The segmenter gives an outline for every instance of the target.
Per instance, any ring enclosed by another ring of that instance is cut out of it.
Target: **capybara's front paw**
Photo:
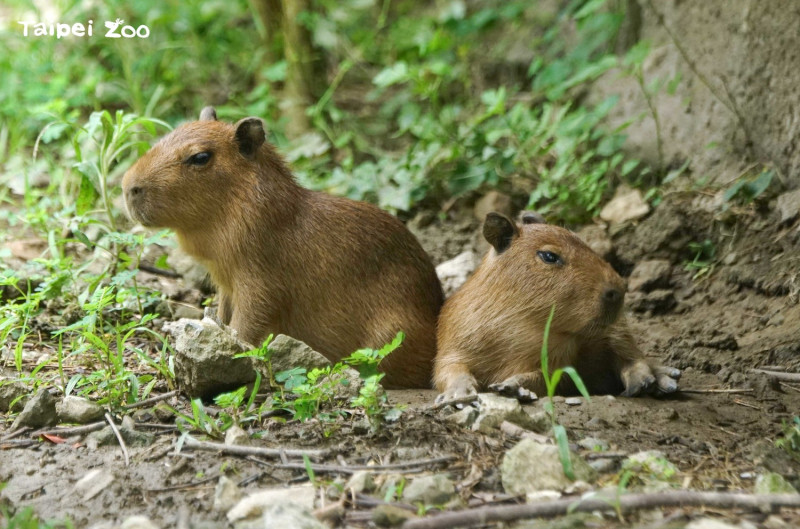
[[[675,393],[678,389],[678,380],[680,379],[681,373],[679,369],[667,366],[655,365],[657,366],[650,366],[656,378],[656,393],[663,394]]]
[[[490,390],[505,396],[517,399],[521,402],[531,402],[538,399],[537,394],[531,389],[536,386],[534,381],[530,374],[524,373],[510,377],[499,383],[491,384],[489,387]]]
[[[478,387],[476,380],[472,375],[462,374],[457,377],[449,383],[443,392],[436,397],[435,402],[437,404],[450,401],[458,400],[477,395]]]
[[[672,393],[678,390],[678,385],[677,381],[682,373],[677,369],[661,365],[651,366],[646,362],[641,360],[631,364],[622,370],[621,376],[625,389],[621,396],[630,397],[640,396],[647,394],[660,395]]]

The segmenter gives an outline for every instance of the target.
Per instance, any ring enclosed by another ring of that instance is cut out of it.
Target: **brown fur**
[[[633,394],[645,391],[665,374],[675,377],[675,370],[651,369],[635,342],[621,313],[625,284],[617,273],[574,234],[563,228],[544,224],[533,216],[525,215],[521,227],[497,214],[490,214],[483,232],[493,246],[475,273],[445,304],[440,315],[438,334],[438,354],[435,361],[434,381],[437,388],[451,398],[471,393],[480,388],[509,381],[540,394],[546,391],[541,370],[541,353],[544,329],[552,306],[556,307],[549,335],[548,354],[550,371],[570,365],[576,368],[592,393],[616,393],[624,389]],[[540,251],[550,251],[561,257],[562,264],[546,264],[536,253]],[[571,392],[566,375],[559,392]]]
[[[435,347],[435,322],[444,297],[432,263],[412,234],[395,217],[371,205],[308,190],[297,185],[288,167],[270,144],[264,142],[260,119],[248,118],[234,125],[216,121],[213,110],[205,109],[199,121],[183,125],[159,141],[123,177],[123,187],[130,216],[146,226],[174,228],[183,249],[206,266],[218,290],[220,319],[238,330],[244,340],[257,345],[271,333],[283,333],[302,340],[334,362],[361,347],[378,347],[391,340],[400,329],[407,334],[403,345],[383,362],[386,387],[429,387]],[[200,166],[186,162],[191,156],[203,151],[212,153],[210,161]]]

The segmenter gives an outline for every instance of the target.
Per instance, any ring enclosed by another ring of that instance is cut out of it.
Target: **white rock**
[[[435,268],[446,297],[450,296],[463,285],[476,268],[478,263],[478,258],[476,254],[469,249],[453,258],[440,264]]]
[[[121,526],[121,529],[159,529],[159,526],[152,522],[148,517],[141,515],[134,515],[136,516],[131,516],[125,519]]]
[[[81,495],[83,501],[87,501],[93,498],[108,487],[114,480],[114,476],[109,472],[99,469],[93,469],[88,472],[80,479],[76,483],[74,487],[75,493]]]
[[[477,395],[479,406],[479,414],[471,428],[475,431],[479,431],[485,433],[490,433],[495,429],[499,427],[504,421],[508,421],[521,427],[532,430],[536,427],[534,420],[522,408],[521,404],[516,399],[505,397],[492,393],[481,393]]]
[[[552,490],[544,490],[538,491],[530,492],[526,494],[526,502],[530,503],[548,500],[548,501],[553,500],[559,499],[562,495],[560,492]]]
[[[264,511],[260,517],[250,520],[241,520],[233,524],[235,529],[328,529],[326,525],[316,519],[312,514],[310,509],[291,503],[273,505]]]
[[[308,510],[313,509],[316,492],[314,486],[310,485],[294,486],[296,487],[268,489],[258,491],[242,499],[232,508],[228,512],[226,516],[231,523],[240,520],[259,517],[273,506],[292,504]]]
[[[800,215],[800,189],[799,189],[781,194],[777,199],[777,207],[780,212],[781,217],[780,222],[783,223],[790,221]]]
[[[515,495],[524,495],[544,490],[562,490],[571,486],[573,482],[564,474],[557,447],[553,445],[540,444],[530,439],[523,439],[505,454],[501,466],[501,479],[506,492]],[[596,473],[584,460],[575,454],[571,454],[571,458],[573,469],[576,479],[591,482],[595,479]]]
[[[229,446],[237,445],[244,446],[250,445],[250,437],[242,428],[237,425],[233,425],[226,431],[225,438],[225,444]]]
[[[606,441],[593,437],[586,437],[578,441],[578,446],[587,450],[603,452],[609,450],[609,445]]]
[[[694,520],[686,525],[685,529],[739,529],[735,526],[716,519],[712,518],[699,518],[701,519]]]
[[[372,474],[366,471],[358,471],[351,476],[345,485],[345,490],[352,490],[358,493],[368,492],[374,490],[375,486]]]
[[[230,509],[240,501],[243,494],[235,482],[226,476],[221,476],[215,489],[215,493],[213,505],[213,509],[216,511],[227,511]]]
[[[420,502],[426,505],[440,505],[446,503],[455,496],[455,487],[453,481],[446,476],[441,474],[436,474],[416,478],[404,488],[403,494],[403,498],[406,502],[413,503]]]
[[[478,415],[478,410],[471,406],[467,406],[462,409],[455,412],[447,416],[446,420],[462,427],[471,427]]]
[[[640,191],[622,186],[616,190],[615,197],[603,207],[600,213],[600,218],[605,221],[611,224],[619,224],[641,218],[650,213],[650,207],[644,200]]]

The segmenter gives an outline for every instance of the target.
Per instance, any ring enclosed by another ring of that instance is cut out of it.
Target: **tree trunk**
[[[305,11],[310,11],[310,0],[282,0],[283,18],[284,56],[287,63],[287,73],[282,110],[288,121],[286,129],[287,136],[295,138],[310,130],[310,123],[306,111],[308,107],[316,102],[326,83],[321,55],[313,46],[310,32],[298,19],[298,15]]]
[[[263,38],[266,49],[266,61],[269,63],[277,62],[281,57],[280,39],[282,32],[282,27],[283,9],[281,4],[281,0],[250,0],[251,6],[255,14],[259,27],[259,32]]]

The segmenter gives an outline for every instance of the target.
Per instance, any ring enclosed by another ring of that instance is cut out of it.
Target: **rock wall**
[[[722,185],[735,179],[750,167],[758,169],[766,164],[777,168],[785,186],[791,188],[800,187],[800,152],[797,147],[800,131],[800,0],[651,0],[629,0],[635,27],[627,29],[650,42],[651,51],[644,65],[645,82],[672,80],[679,72],[681,79],[673,95],[663,88],[653,98],[660,120],[665,165],[677,166],[689,159],[693,179],[709,177],[710,181]],[[621,98],[610,120],[615,125],[634,119],[628,130],[630,152],[650,163],[658,164],[655,125],[639,86],[632,77],[612,71],[597,82],[590,97],[596,101],[615,93]],[[711,89],[701,81],[702,75]]]

